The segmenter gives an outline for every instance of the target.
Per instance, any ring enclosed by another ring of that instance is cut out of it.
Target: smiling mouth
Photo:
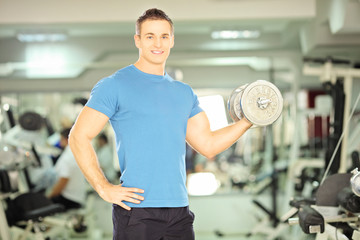
[[[164,52],[162,51],[158,51],[152,50],[154,51],[150,51],[154,54],[162,54]]]

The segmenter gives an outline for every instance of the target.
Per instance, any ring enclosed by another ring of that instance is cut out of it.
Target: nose
[[[161,47],[161,38],[156,38],[154,42],[155,47]]]

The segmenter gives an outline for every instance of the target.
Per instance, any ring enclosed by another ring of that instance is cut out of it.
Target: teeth
[[[162,51],[152,51],[152,52],[157,54],[162,53]]]

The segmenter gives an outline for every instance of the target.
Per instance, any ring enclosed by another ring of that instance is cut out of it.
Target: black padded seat
[[[7,218],[10,226],[14,224],[19,221],[23,221],[32,220],[37,221],[39,218],[49,216],[61,212],[65,211],[65,207],[60,204],[55,204],[51,202],[48,198],[41,193],[36,193],[30,192],[22,194],[14,199],[8,201]]]

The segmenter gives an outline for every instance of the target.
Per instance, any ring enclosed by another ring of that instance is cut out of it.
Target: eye
[[[153,39],[153,36],[147,36],[147,39]]]

